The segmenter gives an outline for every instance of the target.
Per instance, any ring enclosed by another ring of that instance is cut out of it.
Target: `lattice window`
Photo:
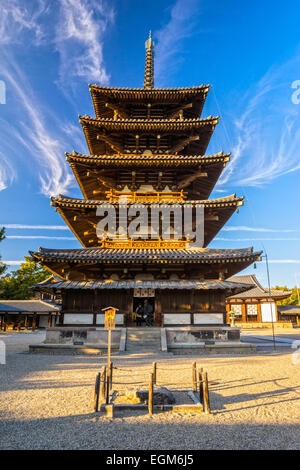
[[[252,316],[257,315],[258,311],[257,310],[257,304],[248,304],[247,307],[247,313],[250,317],[251,314]]]
[[[231,304],[231,310],[233,310],[235,312],[236,316],[241,316],[242,314],[242,305],[238,304]]]

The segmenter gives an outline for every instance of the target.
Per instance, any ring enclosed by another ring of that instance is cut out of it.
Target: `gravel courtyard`
[[[134,381],[148,378],[152,362],[159,361],[158,377],[167,382],[187,384],[191,383],[190,365],[194,360],[208,372],[212,414],[174,414],[167,412],[156,414],[150,417],[142,411],[138,414],[128,411],[112,419],[100,417],[92,412],[95,376],[106,360],[100,357],[31,355],[27,354],[28,344],[39,343],[45,338],[42,332],[17,334],[13,333],[0,334],[0,339],[6,343],[7,355],[6,365],[0,365],[0,449],[151,449],[155,450],[194,449],[300,449],[300,354],[292,356],[293,350],[289,348],[280,348],[274,353],[271,347],[251,355],[197,357],[193,356],[139,355],[117,355],[113,357],[114,365],[129,371],[116,370],[116,377],[123,381]]]

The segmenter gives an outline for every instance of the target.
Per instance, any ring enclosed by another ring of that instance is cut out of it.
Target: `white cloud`
[[[217,237],[213,239],[219,241],[241,242],[248,241],[246,242],[263,241],[300,241],[300,238],[229,238]]]
[[[26,261],[24,260],[19,261],[17,260],[1,260],[2,263],[8,265],[14,266],[18,266],[24,263],[26,263]]]
[[[14,168],[5,156],[0,151],[0,191],[4,190],[5,189],[15,180],[16,176],[16,172]]]
[[[12,235],[8,235],[7,234],[6,239],[38,239],[57,240],[70,240],[74,241],[77,239],[74,237],[61,237],[43,236],[27,236],[23,235],[19,236]]]
[[[4,227],[3,226],[7,229],[28,229],[41,230],[39,229],[46,230],[68,230],[70,229],[66,226],[48,225],[32,225],[14,224],[10,224],[0,223],[0,227]]]
[[[293,81],[299,77],[299,56],[280,66],[271,68],[258,83],[253,86],[240,101],[235,104],[236,110],[240,109],[239,116],[233,124],[231,131],[233,137],[231,162],[226,167],[219,181],[218,186],[226,185],[230,181],[231,185],[250,186],[262,186],[285,174],[293,172],[300,169],[300,106],[292,103],[292,95],[294,91],[291,87]]]
[[[20,128],[11,127],[11,138],[16,139],[24,146],[35,159],[38,164],[39,177],[41,184],[41,192],[45,195],[55,195],[66,192],[75,180],[69,168],[65,163],[64,152],[67,144],[64,133],[60,130],[60,119],[53,123],[57,126],[55,136],[49,130],[52,114],[44,110],[34,93],[24,74],[12,58],[3,53],[4,63],[1,71],[2,75],[13,90],[15,95],[18,100],[20,121]]]
[[[34,2],[26,2],[19,0],[1,0],[0,7],[0,44],[5,45],[13,43],[21,43],[22,38],[21,34],[28,32],[31,33],[31,40],[36,44],[40,44],[45,38],[45,32],[41,23],[42,17],[46,14],[49,9],[49,4],[44,0],[37,0]]]
[[[241,231],[260,232],[280,233],[293,233],[300,232],[300,230],[294,229],[277,229],[263,228],[244,226],[230,226],[226,227],[226,226],[222,228],[222,231]]]
[[[181,59],[180,52],[183,40],[191,35],[194,29],[195,23],[196,13],[198,13],[200,1],[198,0],[177,0],[170,12],[170,20],[164,27],[154,33],[155,39],[157,38],[155,68],[155,78],[160,87],[164,80],[177,65]]]
[[[276,260],[269,260],[269,263],[287,264],[300,264],[300,260],[294,259],[284,259],[278,260],[274,259]]]
[[[102,84],[108,83],[109,78],[103,62],[103,37],[108,25],[112,23],[114,18],[114,13],[111,7],[101,0],[60,0],[59,20],[56,27],[55,44],[60,56],[60,78],[61,82],[67,76],[68,80],[72,77],[82,78],[89,81],[96,81]]]

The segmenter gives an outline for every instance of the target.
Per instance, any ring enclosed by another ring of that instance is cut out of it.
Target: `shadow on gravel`
[[[197,423],[190,418],[175,417],[163,422],[160,415],[155,415],[151,418],[143,417],[138,421],[134,418],[128,419],[121,418],[109,419],[96,418],[91,414],[66,417],[21,421],[2,421],[2,432],[0,449],[11,449],[15,450],[24,449],[64,450],[69,449],[121,450],[134,449],[175,450],[220,449],[299,449],[299,428],[295,425],[236,423],[238,424],[214,424],[214,416],[204,416],[203,420],[197,417]]]

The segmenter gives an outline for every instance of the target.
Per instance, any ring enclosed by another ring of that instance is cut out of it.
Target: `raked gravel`
[[[105,358],[97,357],[27,354],[28,344],[43,342],[44,332],[30,333],[10,333],[0,334],[0,339],[6,343],[7,351],[6,365],[0,365],[0,449],[105,449],[109,450],[140,449],[166,450],[181,449],[300,449],[300,354],[292,356],[294,350],[264,351],[253,355],[195,357],[187,356],[145,355],[141,354],[113,356],[114,364],[119,368],[115,373],[115,381],[147,381],[153,360],[159,361],[158,378],[160,382],[191,385],[191,364],[195,359],[209,374],[212,415],[159,413],[150,417],[144,412],[124,412],[113,419],[101,417],[92,411],[95,376],[105,362]]]

